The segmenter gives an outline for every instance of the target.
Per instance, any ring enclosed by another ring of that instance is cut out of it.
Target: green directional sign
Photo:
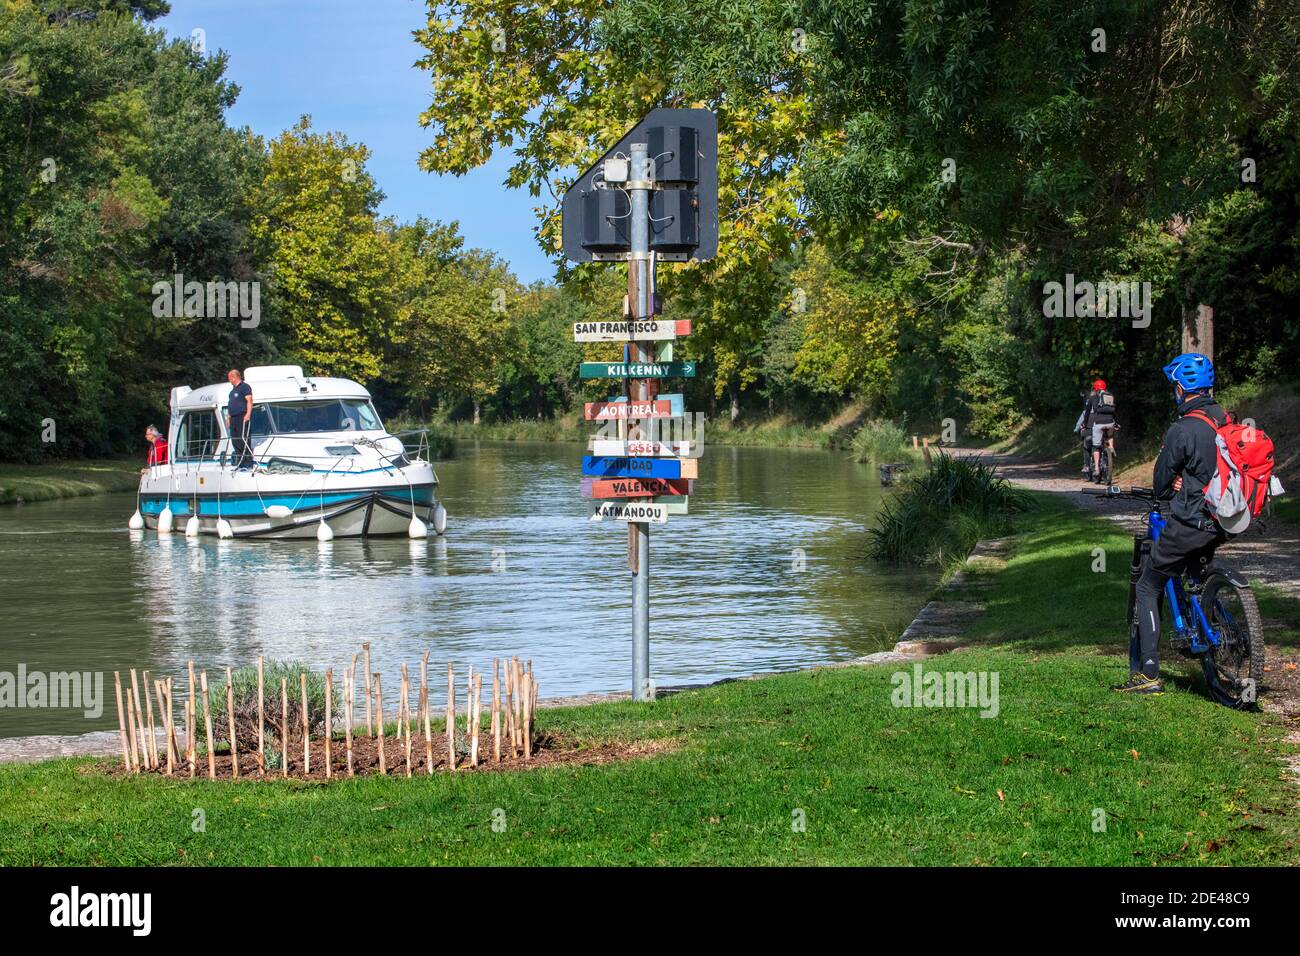
[[[673,361],[671,362],[639,363],[601,363],[585,362],[580,365],[580,379],[621,378],[667,378],[678,377],[693,378],[696,374],[696,361]]]

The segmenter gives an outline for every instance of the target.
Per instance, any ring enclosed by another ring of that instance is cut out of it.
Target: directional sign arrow
[[[667,378],[676,377],[693,378],[696,374],[696,362],[692,360],[657,363],[605,363],[583,362],[580,366],[580,379],[617,378]]]

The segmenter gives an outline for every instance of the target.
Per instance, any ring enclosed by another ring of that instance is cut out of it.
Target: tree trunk
[[[473,425],[479,425],[481,420],[481,402],[476,398],[472,400],[473,416]]]
[[[1213,308],[1204,304],[1200,304],[1195,307],[1185,306],[1183,310],[1182,346],[1183,352],[1197,352],[1204,355],[1213,362],[1214,355],[1214,326],[1213,322],[1214,312]]]
[[[730,403],[730,422],[733,423],[738,419],[740,413],[739,396],[739,387],[737,381],[733,380],[729,385]]]

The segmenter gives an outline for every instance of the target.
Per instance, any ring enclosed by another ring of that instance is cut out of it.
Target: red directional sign
[[[584,407],[584,419],[589,420],[602,421],[636,419],[665,418],[672,417],[672,402],[668,400],[657,400],[645,402],[604,402],[586,403]]]
[[[691,493],[691,479],[620,478],[604,479],[582,478],[582,491],[584,496],[598,499],[667,496],[685,496]]]

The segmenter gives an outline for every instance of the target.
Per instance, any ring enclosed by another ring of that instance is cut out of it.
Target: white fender
[[[200,519],[196,513],[188,519],[185,526],[184,533],[187,538],[200,536]]]
[[[173,529],[173,513],[169,506],[165,506],[158,516],[157,531],[160,534],[170,534]]]
[[[316,536],[319,542],[328,542],[334,539],[334,533],[322,517],[319,523]]]
[[[412,516],[408,529],[408,537],[412,539],[421,539],[428,537],[428,529],[424,522],[417,517]]]
[[[264,509],[266,515],[273,519],[286,519],[291,517],[293,513],[292,509],[283,505],[271,505]]]
[[[128,528],[131,530],[140,530],[144,528],[144,521],[138,507],[128,521]]]
[[[216,525],[217,533],[218,537],[222,539],[228,539],[233,538],[233,530],[227,519],[219,518]]]
[[[445,508],[440,503],[436,505],[433,517],[433,526],[437,535],[441,535],[445,533],[447,522],[447,513]]]

